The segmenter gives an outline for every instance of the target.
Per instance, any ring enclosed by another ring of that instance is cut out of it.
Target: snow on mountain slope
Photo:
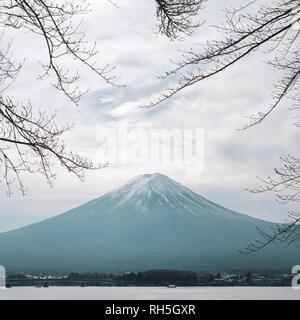
[[[90,212],[94,211],[93,208],[97,210],[101,207],[105,208],[104,212],[108,213],[112,211],[116,214],[117,212],[113,209],[119,209],[118,214],[124,214],[129,213],[121,208],[129,206],[137,211],[150,213],[159,212],[160,215],[163,212],[162,207],[172,208],[174,213],[203,215],[207,214],[229,219],[233,219],[248,220],[254,222],[258,220],[244,214],[238,213],[227,209],[208,200],[168,177],[159,173],[147,174],[139,176],[131,180],[119,189],[112,191],[97,199],[89,203],[89,208]]]

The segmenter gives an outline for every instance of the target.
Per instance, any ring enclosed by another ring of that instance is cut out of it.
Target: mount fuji
[[[208,200],[164,175],[157,173],[139,176],[120,188],[58,216],[21,228],[0,234],[0,264],[5,266],[8,272],[96,272],[141,271],[148,269],[160,268],[217,271],[238,268],[288,268],[300,262],[299,252],[298,248],[272,245],[252,254],[242,254],[238,251],[258,238],[256,226],[267,229],[275,224],[261,220],[227,209]]]

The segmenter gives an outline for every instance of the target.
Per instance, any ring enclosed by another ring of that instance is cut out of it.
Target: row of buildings
[[[12,286],[22,285],[27,286],[46,284],[62,286],[69,285],[114,286],[163,286],[173,284],[180,286],[290,286],[293,275],[286,271],[267,270],[239,271],[219,273],[196,273],[191,271],[169,270],[150,270],[143,272],[127,272],[111,274],[95,273],[72,273],[68,275],[59,275],[41,274],[39,275],[23,274],[10,275],[7,279],[7,283]]]

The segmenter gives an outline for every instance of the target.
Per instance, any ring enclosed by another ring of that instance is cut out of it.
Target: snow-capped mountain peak
[[[130,211],[135,210],[138,212],[145,212],[152,213],[157,212],[161,214],[165,212],[182,215],[190,214],[199,216],[211,216],[220,217],[228,219],[249,220],[253,220],[252,217],[229,210],[210,201],[181,184],[160,173],[146,174],[138,176],[130,180],[122,187],[107,194],[102,197],[108,200],[109,205],[119,209],[115,211],[122,215],[128,213],[128,207],[131,207]]]
[[[148,174],[141,175],[131,180],[122,187],[109,194],[114,198],[121,196],[122,198],[122,202],[129,200],[132,198],[142,197],[143,198],[148,198],[154,193],[162,195],[165,194],[175,194],[179,195],[183,192],[188,192],[189,190],[187,188],[173,180],[162,174],[158,173]]]

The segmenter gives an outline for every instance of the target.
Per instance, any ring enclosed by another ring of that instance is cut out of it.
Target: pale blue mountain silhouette
[[[164,175],[157,173],[143,175],[131,180],[124,186],[63,214],[23,228],[0,234],[0,264],[4,265],[9,272],[47,272],[96,271],[100,272],[139,271],[156,268],[202,270],[213,271],[240,268],[289,268],[300,262],[298,248],[273,245],[253,254],[239,254],[239,250],[244,248],[247,244],[259,238],[256,227],[270,228],[273,224],[227,209],[208,200]]]

